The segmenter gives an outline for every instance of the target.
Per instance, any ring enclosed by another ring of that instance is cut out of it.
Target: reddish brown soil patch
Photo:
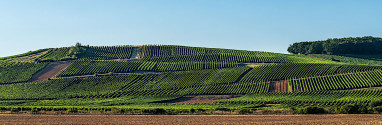
[[[269,92],[288,92],[288,87],[289,89],[288,84],[288,80],[282,80],[280,81],[272,81],[270,85]]]
[[[178,99],[166,102],[166,103],[179,104],[196,103],[212,103],[216,101],[221,100],[229,99],[239,97],[244,95],[198,95],[196,96],[184,96]]]
[[[49,124],[121,124],[144,125],[148,124],[163,125],[198,124],[196,125],[207,124],[233,124],[242,125],[265,124],[291,124],[312,125],[316,125],[320,124],[324,125],[351,124],[367,124],[380,125],[382,122],[382,115],[248,115],[250,116],[242,115],[174,115],[159,115],[155,116],[151,115],[133,115],[135,116],[127,115],[0,115],[0,123],[3,124]]]
[[[53,62],[49,64],[43,69],[37,73],[33,75],[31,80],[28,81],[31,82],[36,81],[47,80],[49,78],[53,78],[57,73],[64,69],[71,64],[69,63],[71,62]]]

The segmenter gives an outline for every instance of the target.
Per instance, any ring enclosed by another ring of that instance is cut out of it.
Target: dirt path
[[[180,104],[197,103],[212,103],[216,101],[229,99],[244,96],[242,95],[196,95],[192,96],[184,96],[178,99],[166,102],[165,103],[176,104]]]
[[[9,125],[18,124],[29,124],[33,125],[36,124],[40,125],[43,124],[112,124],[145,125],[149,124],[162,125],[171,125],[190,124],[195,125],[216,124],[221,125],[225,124],[250,125],[259,124],[263,125],[268,124],[281,124],[286,125],[290,124],[311,125],[356,125],[363,124],[378,125],[382,124],[382,115],[0,115],[0,123]]]
[[[49,78],[54,78],[55,75],[60,71],[64,69],[71,64],[69,63],[71,62],[53,62],[49,64],[46,67],[40,71],[32,76],[32,80],[31,78],[28,82],[38,81],[47,80]]]
[[[288,87],[289,89],[288,84],[288,80],[281,80],[279,81],[272,81],[270,85],[269,92],[288,92]]]

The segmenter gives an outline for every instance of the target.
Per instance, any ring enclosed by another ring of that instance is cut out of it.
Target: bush
[[[19,109],[17,108],[11,108],[11,112],[19,112]]]
[[[336,113],[343,114],[355,114],[359,113],[359,107],[356,105],[350,104],[346,104],[348,105],[344,105],[339,108],[337,108]]]
[[[157,108],[155,109],[143,109],[142,111],[143,113],[156,114],[163,114],[167,113],[167,111],[161,108]]]
[[[214,110],[221,111],[231,111],[231,109],[227,108],[217,108]]]
[[[239,114],[247,114],[252,113],[250,109],[244,108],[245,109],[241,109],[239,110]]]
[[[34,106],[31,110],[32,113],[38,113],[39,111],[40,110],[35,107]]]
[[[373,112],[374,111],[378,113],[382,113],[382,106],[377,106],[373,108]]]
[[[326,113],[324,109],[320,107],[314,106],[309,106],[307,107],[302,108],[295,110],[295,112],[293,113],[300,114],[321,114]]]
[[[382,100],[378,100],[380,101],[375,101],[371,102],[369,106],[373,107],[382,106]]]
[[[190,113],[195,113],[196,111],[196,110],[192,108],[190,109],[189,110]]]
[[[78,109],[76,108],[68,108],[67,112],[68,111],[70,113],[77,113],[78,111]]]

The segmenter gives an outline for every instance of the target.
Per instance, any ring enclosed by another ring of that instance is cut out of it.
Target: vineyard
[[[126,112],[141,114],[155,114],[158,108],[163,109],[167,112],[186,113],[211,113],[215,111],[235,113],[253,113],[257,110],[275,108],[295,110],[306,107],[313,106],[323,107],[328,113],[337,113],[333,110],[342,106],[355,105],[368,106],[368,112],[378,112],[377,108],[382,105],[376,102],[382,101],[382,68],[380,60],[376,59],[372,60],[350,57],[316,54],[311,55],[289,54],[283,54],[268,52],[253,51],[167,45],[119,46],[86,46],[78,44],[70,47],[43,49],[0,59],[0,110],[19,110],[26,109],[35,111],[39,108],[46,110],[70,110],[70,106],[78,107],[81,111],[122,109]],[[233,98],[221,99],[212,103],[188,103],[187,98],[205,95],[211,96],[218,95],[225,96]],[[39,77],[50,70],[56,70],[50,72],[50,77],[39,81],[31,77]],[[66,64],[60,68],[48,68],[55,64]],[[181,100],[185,102],[168,103]]]

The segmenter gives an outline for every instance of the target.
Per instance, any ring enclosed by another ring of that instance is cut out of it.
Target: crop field
[[[70,114],[107,114],[130,115],[178,115],[200,115],[227,114],[231,115],[272,114],[374,114],[382,113],[382,66],[375,64],[376,59],[369,64],[352,63],[352,61],[342,61],[313,57],[316,55],[283,54],[268,52],[237,50],[169,45],[155,45],[127,46],[76,46],[44,49],[0,59],[0,112],[7,114],[49,114],[53,113]],[[247,124],[256,123],[256,121],[246,121],[247,116],[241,121],[236,122]],[[220,119],[224,116],[215,117],[211,119]],[[261,116],[248,116],[254,119]],[[194,117],[198,119],[204,118]]]
[[[233,115],[235,116],[227,115],[181,115],[177,116],[157,115],[138,115],[134,116],[118,115],[54,115],[0,115],[0,122],[3,124],[132,124],[136,125],[157,124],[161,125],[168,124],[172,124],[176,125],[183,124],[235,124],[240,125],[265,124],[301,124],[305,125],[338,124],[382,124],[382,115],[255,115],[241,116]]]

